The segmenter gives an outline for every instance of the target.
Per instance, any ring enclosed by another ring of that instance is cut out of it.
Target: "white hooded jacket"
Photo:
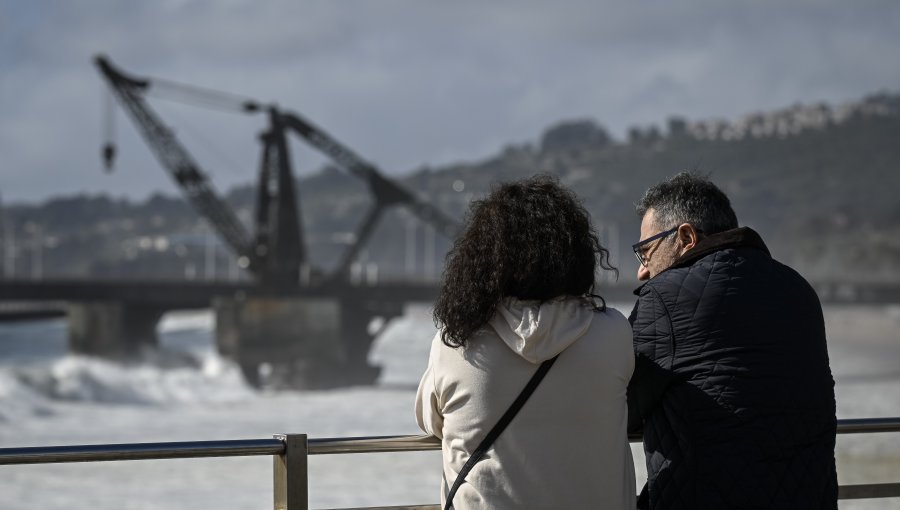
[[[543,361],[561,354],[539,386],[487,453],[471,470],[454,498],[455,510],[482,508],[500,509],[559,508],[635,509],[635,475],[627,433],[626,389],[634,367],[631,326],[622,314],[615,310],[598,311],[585,299],[568,297],[545,302],[505,299],[488,325],[470,339],[464,348],[453,349],[443,344],[439,333],[433,338],[428,366],[419,386],[416,401],[416,416],[420,428],[442,440],[443,462],[442,505],[450,485],[479,443],[505,412]]]

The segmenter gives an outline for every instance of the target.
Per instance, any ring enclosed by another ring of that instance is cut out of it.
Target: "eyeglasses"
[[[632,245],[633,252],[641,265],[646,266],[648,259],[644,257],[643,247],[649,243],[666,237],[677,231],[679,227],[677,226],[659,233]]]

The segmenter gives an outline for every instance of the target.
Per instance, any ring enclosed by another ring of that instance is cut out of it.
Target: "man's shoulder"
[[[638,290],[637,294],[642,297],[656,295],[663,295],[673,291],[677,291],[681,286],[685,280],[695,268],[695,264],[690,266],[676,267],[666,269],[644,283]]]
[[[667,301],[671,299],[676,299],[683,294],[686,289],[690,289],[690,293],[697,293],[705,291],[711,285],[723,284],[739,273],[737,261],[749,254],[752,259],[756,252],[763,254],[758,250],[752,250],[748,253],[741,253],[742,249],[727,248],[707,254],[688,265],[670,267],[646,282],[638,291],[638,295],[642,298],[657,298]],[[763,264],[775,262],[772,258],[755,261],[742,260],[741,264]],[[780,266],[791,269],[776,262]]]
[[[726,249],[708,254],[690,265],[670,268],[658,274],[639,289],[639,296],[644,297],[656,296],[665,300],[669,297],[682,296],[686,290],[690,293],[725,291],[726,288],[735,289],[746,288],[747,292],[759,286],[759,282],[765,282],[767,291],[772,292],[778,288],[806,294],[815,293],[808,281],[796,270],[757,249],[740,247]]]

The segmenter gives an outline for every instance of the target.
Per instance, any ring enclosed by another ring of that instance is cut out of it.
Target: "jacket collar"
[[[695,247],[682,255],[672,264],[671,268],[690,266],[698,260],[712,253],[730,248],[749,247],[759,249],[771,256],[770,252],[759,234],[749,227],[741,227],[710,235],[699,240]]]
[[[680,256],[667,270],[679,267],[688,267],[700,259],[712,253],[730,248],[748,247],[762,250],[766,255],[771,257],[770,252],[759,234],[749,227],[741,227],[710,235],[698,241],[694,248]],[[633,293],[640,296],[640,289],[650,281],[643,282]]]

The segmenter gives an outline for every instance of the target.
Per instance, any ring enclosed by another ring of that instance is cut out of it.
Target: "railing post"
[[[275,438],[282,441],[285,446],[283,453],[274,457],[274,510],[308,510],[308,443],[306,434],[275,434]]]

